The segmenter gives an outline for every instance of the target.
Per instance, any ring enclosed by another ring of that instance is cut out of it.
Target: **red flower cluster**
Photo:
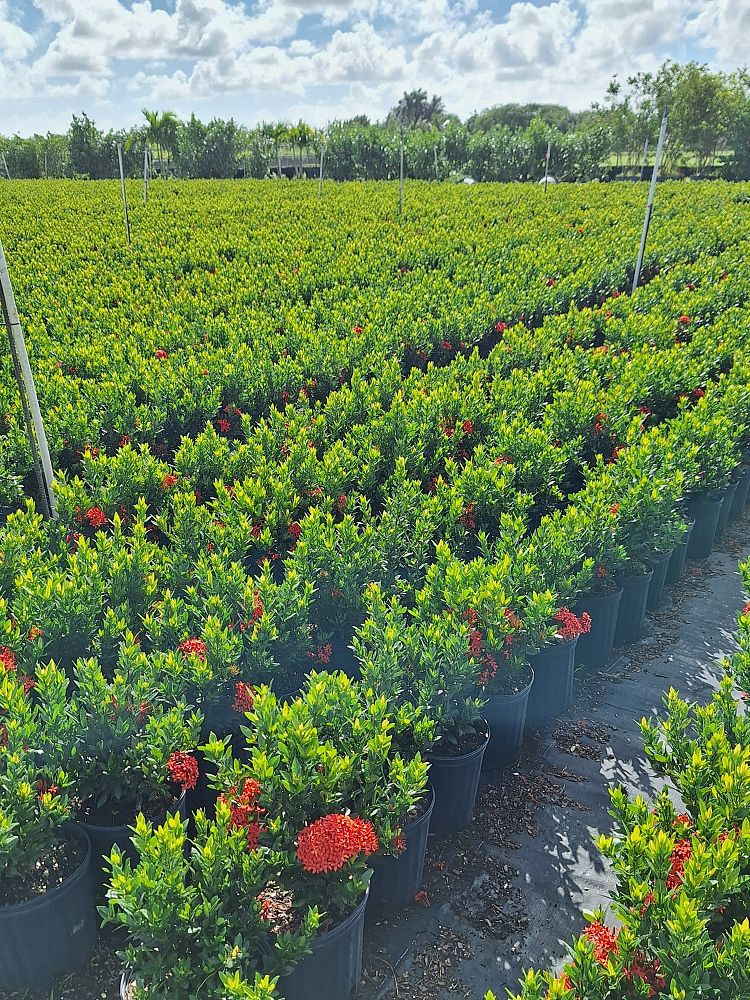
[[[97,530],[103,527],[108,523],[108,519],[100,507],[91,507],[85,513],[85,518],[92,529]]]
[[[315,821],[300,831],[298,838],[297,857],[305,871],[316,874],[341,870],[347,862],[361,854],[370,855],[378,850],[378,841],[372,826],[368,821],[342,814],[330,814]]]
[[[330,643],[326,643],[326,644],[319,646],[315,652],[310,651],[307,655],[323,665],[328,665],[330,662],[332,654],[332,647]]]
[[[289,534],[293,539],[296,543],[301,535],[301,528],[298,522],[294,522],[289,525],[288,530]]]
[[[231,422],[225,418],[219,418],[216,422],[218,430],[222,434],[228,434],[231,428]]]
[[[590,632],[592,623],[591,618],[587,612],[584,612],[579,619],[575,614],[566,607],[561,607],[553,617],[553,620],[558,623],[557,635],[562,639],[566,640],[575,638],[582,634]]]
[[[684,870],[686,862],[690,859],[692,852],[692,844],[690,839],[685,839],[676,843],[671,856],[671,864],[670,871],[666,880],[666,887],[670,889],[675,889],[682,883],[684,876]]]
[[[172,488],[178,481],[178,475],[174,473],[167,473],[164,477],[162,481],[162,489],[167,490]]]
[[[473,433],[473,422],[469,419],[465,419],[462,424],[462,429],[465,435],[470,435]]]
[[[245,779],[243,784],[242,791],[238,794],[235,786],[230,787],[228,794],[219,795],[219,801],[228,806],[230,810],[229,829],[244,829],[246,833],[248,850],[257,849],[262,828],[259,821],[265,811],[257,803],[261,790],[260,784],[254,779]]]
[[[631,981],[637,978],[649,985],[648,997],[653,997],[666,988],[667,983],[666,979],[661,973],[661,966],[658,958],[654,958],[651,962],[646,960],[643,952],[637,951],[631,964],[623,969],[625,979]]]
[[[394,845],[397,852],[402,853],[406,850],[407,846],[406,840],[403,832],[399,830],[395,838]]]
[[[616,503],[610,506],[610,513],[616,516],[619,511],[620,505],[620,504]]]
[[[479,686],[484,687],[496,676],[498,668],[497,662],[490,654],[486,654],[482,659],[482,663],[484,668],[479,675],[478,682]]]
[[[205,642],[198,638],[193,637],[183,641],[178,648],[183,655],[195,655],[205,661],[207,649]]]
[[[678,320],[679,325],[689,325],[692,321],[691,317],[686,315],[681,315]]]
[[[750,615],[750,601],[743,606],[741,614],[744,616],[746,616]]]
[[[607,965],[610,955],[616,955],[618,951],[617,939],[619,931],[614,931],[599,921],[595,921],[587,926],[582,935],[594,944],[594,958],[603,965]]]
[[[705,390],[699,387],[694,390],[693,396],[697,399],[703,398],[705,395]]]
[[[480,658],[482,651],[482,635],[480,631],[474,628],[470,633],[469,638],[469,656],[476,658]]]
[[[190,753],[182,751],[173,751],[168,759],[166,767],[171,780],[186,789],[192,789],[196,787],[199,775],[199,767],[197,759]]]
[[[454,428],[452,423],[453,422],[446,418],[441,418],[439,425],[440,429],[444,435],[449,438],[454,435]]]
[[[476,520],[474,514],[476,505],[473,501],[466,504],[463,512],[459,517],[460,523],[468,530],[476,530]]]
[[[232,709],[235,712],[243,714],[252,710],[254,703],[254,688],[243,681],[237,681],[235,684],[235,691]]]
[[[17,667],[17,663],[15,654],[13,650],[6,646],[0,646],[0,665],[5,672],[16,671]]]
[[[508,324],[504,322],[498,322],[495,326],[495,332],[501,333],[508,329]]]
[[[360,325],[355,325],[353,328],[353,332],[356,334],[361,334],[365,331],[363,331],[363,327]]]
[[[160,360],[163,360],[169,357],[169,355],[167,351],[163,349],[155,349],[155,357]]]

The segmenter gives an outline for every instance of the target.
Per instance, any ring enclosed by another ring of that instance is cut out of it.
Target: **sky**
[[[173,110],[182,117],[232,117],[249,127],[263,120],[305,120],[317,126],[359,113],[381,118],[405,90],[420,87],[442,96],[447,110],[462,117],[500,102],[558,102],[579,110],[602,98],[612,76],[656,69],[665,58],[706,62],[716,69],[733,70],[750,59],[750,0],[567,0],[511,2],[507,0],[0,0],[0,134],[66,131],[71,115],[85,110],[103,128],[130,127],[140,120],[142,107]]]

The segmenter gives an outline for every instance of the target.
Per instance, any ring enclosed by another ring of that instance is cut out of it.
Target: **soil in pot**
[[[489,728],[485,727],[483,732],[477,731],[469,735],[457,745],[453,744],[446,746],[438,745],[440,751],[426,755],[430,765],[430,783],[436,796],[431,822],[431,832],[439,836],[445,836],[463,829],[471,823],[484,755],[489,741]]]
[[[750,467],[744,469],[739,481],[732,504],[729,517],[730,522],[740,519],[743,515],[750,491]]]
[[[74,972],[85,965],[90,956],[97,938],[98,919],[94,904],[91,864],[91,848],[87,835],[72,824],[64,824],[59,847],[47,858],[41,860],[33,877],[22,887],[14,886],[0,904],[0,988],[11,991],[50,990],[56,979]]]
[[[648,589],[646,605],[647,610],[651,611],[656,609],[661,601],[667,573],[673,551],[671,550],[661,553],[656,553],[650,557],[649,562],[653,572]]]
[[[687,524],[687,528],[680,542],[675,548],[670,558],[667,570],[665,582],[667,586],[671,586],[677,583],[682,577],[692,532],[695,522],[692,517]]]
[[[500,769],[516,762],[520,754],[529,697],[534,677],[533,669],[528,665],[528,670],[519,680],[516,690],[511,693],[487,694],[488,701],[482,710],[490,728],[490,740],[483,759],[483,769]]]
[[[688,545],[687,558],[696,560],[706,558],[710,555],[713,548],[724,495],[724,492],[710,496],[694,500],[688,505],[689,513],[694,517],[695,522]]]
[[[636,642],[641,638],[649,587],[653,576],[653,569],[646,572],[622,577],[619,581],[622,587],[622,596],[618,611],[614,637],[614,645],[618,647]]]
[[[434,792],[431,788],[423,801],[424,808],[420,814],[405,825],[402,834],[406,848],[397,856],[386,856],[374,858],[372,863],[373,873],[370,884],[370,907],[382,910],[397,911],[413,902],[422,882],[429,829],[435,801]]]
[[[571,610],[579,619],[583,613],[588,613],[592,622],[590,631],[579,636],[576,651],[576,661],[592,669],[597,669],[605,665],[612,652],[619,607],[623,592],[621,588],[611,593],[599,596],[584,596]]]
[[[561,715],[570,707],[573,695],[575,653],[578,637],[565,641],[552,643],[529,658],[534,672],[534,678],[529,697],[526,718],[527,725],[538,728],[545,725]]]
[[[312,953],[304,957],[290,974],[280,978],[278,985],[279,994],[287,1000],[351,1000],[357,993],[361,977],[364,919],[368,898],[367,894],[350,915],[331,929],[317,935],[311,943]]]

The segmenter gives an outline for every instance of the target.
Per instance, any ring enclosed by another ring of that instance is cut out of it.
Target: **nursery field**
[[[152,184],[147,206],[129,185],[132,247],[126,245],[119,185],[107,182],[11,182],[0,187],[0,225],[56,473],[57,521],[35,512],[36,483],[7,342],[0,347],[0,806],[0,989],[48,991],[86,961],[98,933],[116,937],[124,997],[181,1000],[349,1000],[360,976],[364,911],[396,913],[419,896],[428,833],[449,839],[470,823],[481,767],[500,770],[517,760],[525,728],[545,728],[569,708],[574,684],[640,635],[645,613],[744,509],[750,487],[750,184],[660,184],[640,288],[630,294],[646,196],[645,186],[408,185],[401,218],[396,184],[294,184],[166,181]],[[616,837],[601,842],[622,887],[619,936],[596,915],[560,977],[528,975],[523,998],[740,997],[750,984],[750,926],[745,918],[750,857],[750,734],[727,681],[703,722],[674,695],[660,727],[643,728],[647,755],[678,788],[687,811],[678,815],[666,794],[652,807],[615,792]],[[750,605],[740,618],[741,652],[729,671],[743,691],[750,685]],[[113,987],[85,975],[69,994],[88,1000]],[[42,918],[54,929],[44,962],[32,948]]]

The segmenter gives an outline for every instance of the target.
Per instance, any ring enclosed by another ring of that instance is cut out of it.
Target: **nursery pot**
[[[74,873],[60,885],[48,892],[25,902],[0,907],[0,988],[10,991],[38,990],[47,992],[53,987],[55,980],[74,972],[86,964],[96,943],[99,922],[94,903],[91,863],[91,845],[85,832],[73,824],[65,823],[62,829],[77,839],[85,849],[84,859]]]
[[[576,660],[591,668],[598,668],[606,664],[612,652],[620,602],[623,595],[623,589],[621,588],[614,593],[598,597],[592,596],[583,597],[575,607],[570,609],[579,619],[584,612],[589,614],[592,622],[590,631],[579,636],[576,651]]]
[[[725,531],[730,518],[732,507],[740,481],[737,479],[730,484],[724,495],[718,519],[716,537],[722,536]]]
[[[660,604],[666,579],[668,569],[673,552],[673,550],[660,553],[656,553],[650,557],[649,562],[652,568],[653,572],[648,589],[646,605],[647,610],[654,610]]]
[[[435,799],[430,828],[435,835],[443,836],[460,831],[471,823],[484,755],[490,739],[489,731],[481,745],[470,753],[454,756],[428,755],[430,763],[430,783],[434,791]]]
[[[735,521],[742,517],[748,498],[750,491],[750,467],[743,468],[741,477],[740,477],[732,504],[729,517],[729,521]]]
[[[312,953],[303,957],[293,971],[279,980],[278,991],[286,1000],[350,1000],[357,995],[361,975],[364,919],[368,896],[367,892],[351,914],[330,930],[317,935],[311,942]]]
[[[361,679],[361,672],[359,663],[351,646],[351,636],[342,636],[330,639],[331,651],[330,664],[323,668],[331,671],[340,670],[353,680]]]
[[[711,554],[717,529],[724,494],[723,492],[691,501],[688,506],[689,513],[696,519],[687,549],[687,559],[701,559],[706,558]]]
[[[614,638],[614,645],[618,647],[634,643],[640,639],[646,610],[646,605],[650,583],[653,577],[653,569],[646,573],[628,576],[620,579],[622,594],[618,612]]]
[[[130,859],[134,866],[140,858],[131,841],[132,831],[131,826],[135,824],[135,813],[131,824],[113,825],[93,824],[78,820],[75,825],[86,833],[91,845],[91,867],[95,895],[100,896],[104,893],[106,874],[102,860],[109,856],[113,846],[117,846],[125,856]],[[162,825],[168,813],[178,813],[184,821],[186,814],[186,792],[184,789],[177,801],[148,817],[156,825]]]
[[[373,873],[370,884],[370,906],[396,911],[411,903],[422,882],[429,829],[435,801],[434,790],[428,789],[428,807],[423,814],[405,827],[402,832],[407,846],[398,856],[384,856],[373,860]]]
[[[670,558],[665,581],[666,585],[673,585],[680,581],[683,574],[688,549],[695,522],[693,517],[688,523],[681,541],[675,548]]]
[[[552,643],[529,657],[533,669],[534,677],[528,701],[526,720],[528,725],[539,727],[561,715],[569,708],[573,696],[574,662],[578,636],[563,642]]]
[[[490,695],[483,711],[490,728],[490,741],[483,759],[483,769],[499,769],[515,763],[519,758],[526,720],[528,702],[534,679],[533,669],[529,666],[530,679],[522,689],[514,694],[498,694]]]

